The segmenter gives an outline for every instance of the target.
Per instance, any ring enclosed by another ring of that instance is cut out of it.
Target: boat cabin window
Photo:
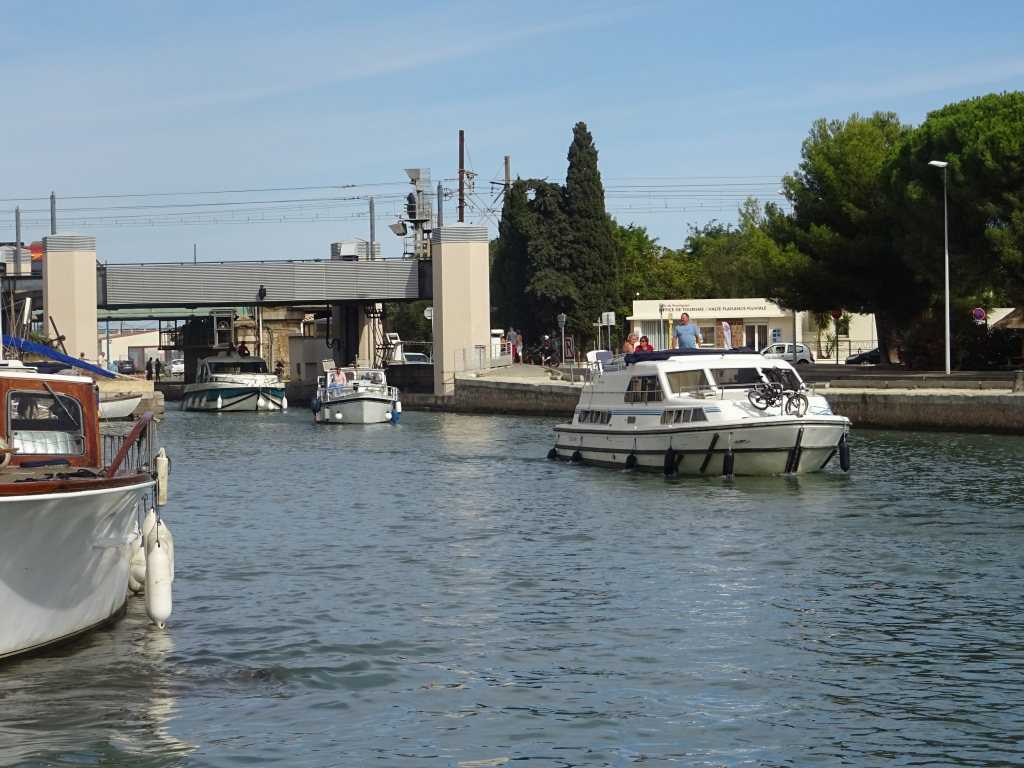
[[[80,403],[73,396],[62,394],[53,395],[44,391],[10,391],[8,395],[8,409],[9,441],[12,448],[18,449],[20,455],[82,455],[85,451],[82,410]]]
[[[666,373],[666,377],[670,391],[674,394],[681,394],[694,392],[711,386],[704,370],[691,370],[689,371],[678,371]]]
[[[662,424],[672,424],[696,422],[707,422],[708,420],[703,408],[687,408],[685,409],[673,409],[667,410],[662,414],[661,421]]]
[[[359,373],[356,379],[358,383],[383,384],[383,374],[379,371],[364,371]]]
[[[578,423],[609,424],[612,415],[610,411],[594,411],[584,410],[579,413]]]
[[[739,387],[748,388],[763,382],[760,372],[757,368],[749,367],[751,368],[729,368],[711,369],[711,373],[717,385],[724,388],[735,388]]]
[[[223,362],[219,361],[207,363],[211,374],[264,374],[268,372],[266,363],[262,360],[228,360]]]
[[[662,401],[664,396],[656,375],[651,375],[647,376],[635,376],[631,378],[626,392],[624,396],[624,401],[628,403],[638,403],[657,402]]]

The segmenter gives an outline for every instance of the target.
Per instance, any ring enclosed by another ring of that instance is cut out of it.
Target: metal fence
[[[512,358],[510,354],[501,354],[499,345],[479,345],[472,347],[453,350],[454,360],[454,373],[469,371],[486,370],[498,367],[512,366]]]
[[[838,341],[838,362],[842,363],[850,356],[870,351],[878,347],[878,340],[851,339],[840,337]],[[814,354],[816,362],[836,364],[837,360],[835,339],[828,340],[823,336],[821,343],[820,354],[816,338],[805,338],[801,343],[805,344]]]
[[[109,469],[121,451],[125,451],[121,461],[114,473],[132,474],[141,471],[152,471],[154,467],[154,459],[158,443],[156,421],[151,419],[152,414],[147,414],[150,418],[144,417],[134,424],[119,422],[101,424],[101,442],[102,466]]]

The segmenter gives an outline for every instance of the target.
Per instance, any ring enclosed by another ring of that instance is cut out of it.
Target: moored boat
[[[318,378],[317,394],[310,404],[316,423],[349,424],[364,424],[390,422],[397,423],[401,413],[400,393],[397,388],[388,386],[385,371],[377,369],[361,369],[354,367],[338,367],[330,360],[324,360],[323,365],[325,374]]]
[[[806,388],[795,369],[785,360],[767,360],[752,350],[684,349],[627,354],[593,365],[593,379],[584,386],[572,422],[555,426],[556,444],[548,456],[619,468],[634,468],[692,475],[758,475],[813,472],[824,468],[838,453],[843,470],[849,467],[849,453],[845,441],[850,428],[849,419],[833,414],[826,400]]]
[[[151,414],[145,414],[126,437],[100,436],[96,390],[91,378],[71,375],[45,375],[14,361],[0,365],[0,397],[5,405],[0,414],[4,438],[0,440],[0,659],[68,642],[115,619],[125,608],[133,544],[139,546],[138,514],[153,501],[155,432]]]
[[[101,397],[99,403],[99,418],[105,420],[125,419],[132,415],[141,402],[142,396],[137,394],[129,393],[119,393],[106,397]]]
[[[250,356],[241,356],[232,351],[199,360],[197,366],[196,381],[185,386],[180,410],[193,411],[275,411],[288,409],[287,400],[283,385],[275,374],[269,372],[266,362],[262,358]]]

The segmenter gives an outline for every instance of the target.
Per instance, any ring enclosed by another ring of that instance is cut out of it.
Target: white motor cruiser
[[[397,423],[402,409],[399,389],[388,386],[384,371],[377,369],[361,369],[354,367],[336,367],[332,360],[326,360],[322,363],[325,374],[318,378],[317,393],[310,405],[317,423],[350,424],[364,424],[388,422]]]
[[[198,361],[195,384],[186,384],[180,410],[205,411],[275,411],[288,409],[284,387],[277,375],[269,372],[266,362],[262,358],[250,356],[241,356],[233,352],[222,352],[214,357],[203,358]]]
[[[0,412],[0,495],[0,659],[65,643],[118,617],[125,607],[132,556],[141,545],[138,514],[153,503],[155,453],[152,413],[144,414],[127,436],[100,435],[97,393],[92,378],[73,375],[46,375],[13,361],[0,365],[0,396],[4,405]]]
[[[808,390],[794,369],[787,361],[766,359],[752,350],[681,349],[628,354],[592,364],[593,380],[584,386],[572,422],[555,426],[556,444],[548,456],[620,468],[635,468],[691,475],[759,475],[814,472],[822,469],[839,453],[842,470],[850,467],[846,437],[851,425],[846,417],[834,415],[825,399]]]

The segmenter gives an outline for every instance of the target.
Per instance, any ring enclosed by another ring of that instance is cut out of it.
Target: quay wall
[[[1024,434],[1024,395],[992,392],[983,390],[963,390],[946,392],[906,390],[886,390],[852,391],[842,388],[821,391],[835,413],[847,416],[856,428],[982,432]]]

